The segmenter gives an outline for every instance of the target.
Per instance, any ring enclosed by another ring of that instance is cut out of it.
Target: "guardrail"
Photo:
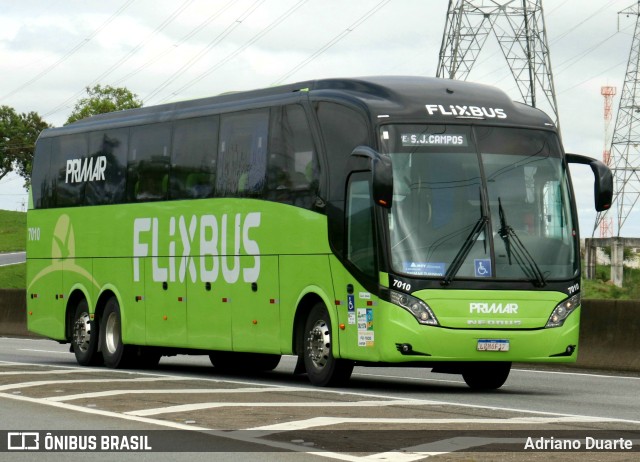
[[[580,344],[578,360],[575,366],[584,368],[610,370],[640,372],[640,300],[583,300],[580,335]],[[21,289],[0,289],[0,336],[18,336],[39,337],[27,331],[26,326],[26,291]]]

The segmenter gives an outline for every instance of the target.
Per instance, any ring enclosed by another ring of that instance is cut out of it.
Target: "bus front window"
[[[570,208],[568,182],[555,135],[543,131],[485,127],[416,125],[388,125],[381,128],[382,150],[392,158],[394,181],[394,200],[389,215],[390,252],[392,268],[398,273],[421,277],[465,279],[492,278],[533,281],[541,285],[548,279],[569,279],[576,270],[572,217]]]

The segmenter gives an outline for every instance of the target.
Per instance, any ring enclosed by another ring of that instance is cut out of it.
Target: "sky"
[[[378,75],[412,75],[435,76],[449,0],[103,0],[0,0],[0,105],[7,105],[19,112],[35,111],[53,126],[62,126],[87,86],[98,84],[126,87],[143,100],[145,106],[318,78]],[[615,86],[617,90],[613,105],[613,127],[631,45],[636,17],[617,14],[636,2],[631,0],[542,0],[564,150],[601,159],[605,141],[604,102],[601,86]],[[501,88],[517,101],[522,98],[494,37],[489,37],[467,79]],[[590,237],[596,216],[593,207],[593,176],[588,166],[571,166],[582,237]],[[22,178],[11,174],[0,181],[0,209],[23,210],[27,201]],[[632,212],[621,235],[640,238],[640,208]]]

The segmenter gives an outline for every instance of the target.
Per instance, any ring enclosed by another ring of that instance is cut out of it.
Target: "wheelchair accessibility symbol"
[[[474,261],[475,277],[492,277],[491,270],[491,259],[475,259]]]

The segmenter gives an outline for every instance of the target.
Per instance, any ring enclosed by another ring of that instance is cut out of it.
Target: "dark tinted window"
[[[51,152],[52,138],[47,138],[38,140],[35,150],[33,164],[31,179],[31,189],[34,208],[47,208],[53,206],[52,201],[52,184],[50,176]]]
[[[170,142],[171,124],[156,124],[131,128],[128,158],[127,187],[128,201],[145,201],[162,200],[167,198],[168,193],[170,162]]]
[[[355,110],[335,103],[322,102],[318,104],[317,112],[322,132],[325,147],[331,172],[329,176],[330,186],[330,199],[343,198],[347,171],[347,162],[353,149],[360,145],[370,145],[367,124],[363,116]]]
[[[185,120],[177,122],[174,126],[172,145],[172,156],[170,182],[171,188],[170,195],[172,199],[213,197],[215,188],[217,147],[218,141],[218,117],[211,117]]]
[[[97,160],[99,170],[101,166],[101,162],[105,162],[104,180],[98,179],[86,183],[85,192],[85,205],[99,205],[114,204],[124,202],[125,196],[126,173],[128,138],[128,129],[103,132],[94,132],[89,135],[89,150],[91,157]]]
[[[261,110],[240,112],[221,116],[219,150],[216,183],[216,196],[244,196],[257,197],[263,193],[265,184],[269,113],[269,109]]]
[[[97,160],[88,155],[88,135],[67,135],[53,139],[51,155],[51,176],[53,187],[54,207],[64,207],[80,205],[84,202],[84,190],[86,182],[92,181],[96,167],[93,163]]]
[[[363,116],[356,110],[335,103],[321,102],[317,104],[317,113],[321,128],[329,169],[328,175],[329,179],[329,200],[326,211],[328,217],[329,233],[329,240],[335,252],[340,256],[344,256],[344,216],[345,188],[348,172],[347,163],[351,153],[356,146],[363,145],[370,145],[367,123]]]
[[[319,181],[319,168],[317,156],[307,118],[303,108],[297,105],[292,105],[282,108],[273,109],[272,115],[267,182],[267,199],[295,205],[306,208],[311,208],[317,193]]]
[[[373,214],[369,180],[371,174],[365,173],[355,173],[350,180],[347,210],[347,258],[359,269],[368,276],[375,277],[375,261],[373,231]]]

